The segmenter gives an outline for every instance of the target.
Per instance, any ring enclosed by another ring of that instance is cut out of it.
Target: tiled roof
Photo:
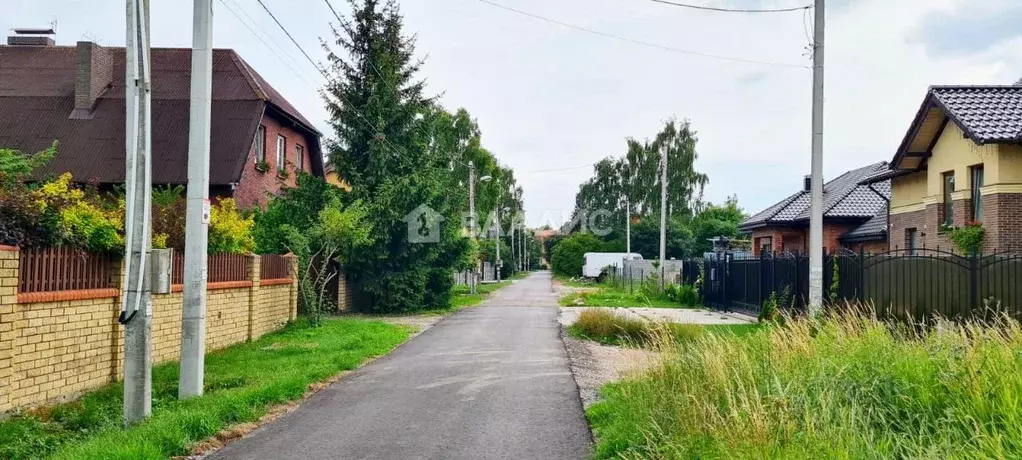
[[[888,230],[888,211],[886,203],[875,216],[861,225],[847,232],[839,238],[843,241],[865,241],[885,238]]]
[[[825,218],[856,218],[871,219],[886,205],[886,200],[868,187],[858,183],[889,168],[885,161],[847,172],[835,179],[824,184],[823,210]],[[742,223],[740,227],[746,230],[765,225],[793,223],[810,220],[810,191],[800,191],[778,203],[754,215]],[[890,198],[890,181],[873,184],[874,189]]]
[[[74,108],[76,48],[65,46],[30,47],[24,46],[0,46],[0,146],[31,152],[43,150],[56,140],[60,143],[55,158],[38,172],[43,175],[70,171],[78,180],[102,183],[123,183],[125,163],[125,56],[123,48],[98,48],[108,54],[111,83],[98,97],[88,118],[69,117]],[[225,185],[238,182],[252,145],[254,134],[267,105],[295,120],[295,124],[309,133],[313,141],[309,148],[314,173],[323,173],[317,132],[307,120],[231,49],[215,49],[213,63],[210,151],[210,184]],[[181,184],[187,182],[187,163],[191,60],[191,49],[153,48],[151,52],[152,86],[152,116],[153,182]]]
[[[934,86],[929,90],[937,103],[942,106],[951,118],[955,120],[970,137],[979,144],[998,142],[1010,142],[1022,139],[1022,86]]]

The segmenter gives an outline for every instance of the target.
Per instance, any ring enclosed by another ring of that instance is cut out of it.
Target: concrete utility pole
[[[630,227],[631,223],[630,208],[630,203],[627,196],[625,197],[626,211],[626,249],[627,259],[631,260],[631,246]]]
[[[124,419],[126,426],[136,423],[151,415],[151,317],[152,313],[150,280],[151,222],[151,92],[149,38],[149,0],[127,0],[126,18],[127,22],[126,47],[126,87],[125,102],[126,108],[125,195],[125,249],[122,310],[119,320],[124,326]]]
[[[511,261],[512,273],[517,272],[517,254],[515,251],[515,219],[514,215],[511,216],[510,233],[510,237]]]
[[[661,145],[660,149],[661,177],[661,207],[660,230],[660,243],[659,260],[662,265],[666,259],[666,233],[667,195],[667,157],[665,148]]]
[[[210,202],[208,198],[209,177],[212,61],[212,0],[194,0],[189,132],[188,173],[182,323],[179,384],[179,399],[203,395],[206,324],[206,298],[208,225],[210,221]]]
[[[822,212],[823,184],[822,164],[823,158],[824,102],[824,80],[825,0],[815,0],[815,21],[813,51],[813,86],[811,186],[810,252],[810,271],[809,310],[812,315],[822,311],[823,296],[823,220]]]
[[[501,273],[500,267],[501,263],[500,253],[501,239],[501,228],[499,219],[500,211],[499,206],[495,212],[496,233],[495,236],[495,260],[494,264],[495,268],[495,279],[498,283],[500,281]]]
[[[476,223],[475,200],[475,167],[473,162],[469,161],[468,165],[469,171],[469,206],[470,236],[474,241],[476,238]],[[471,294],[476,294],[476,270],[478,263],[478,259],[474,261],[472,271],[471,280],[469,281]]]
[[[526,230],[527,230],[524,219],[524,214],[523,216],[520,231],[520,244],[519,246],[521,254],[520,267],[520,271],[527,271],[526,259],[527,255],[526,248]]]

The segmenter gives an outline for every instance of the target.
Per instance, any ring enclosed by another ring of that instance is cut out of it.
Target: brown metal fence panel
[[[111,280],[114,255],[88,252],[65,247],[55,248],[23,249],[20,252],[19,293],[96,289],[104,289],[112,286]]]
[[[268,279],[279,279],[288,278],[288,274],[287,259],[282,255],[269,254],[261,256],[261,261],[260,278],[265,280]]]
[[[247,264],[248,255],[240,254],[215,254],[208,257],[207,266],[208,271],[207,282],[211,283],[237,281],[248,281]]]
[[[183,284],[184,260],[184,253],[175,249],[172,256],[172,275],[171,273],[172,284]]]

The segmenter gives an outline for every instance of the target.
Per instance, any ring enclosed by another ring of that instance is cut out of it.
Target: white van
[[[590,278],[598,278],[605,267],[610,266],[621,268],[623,264],[623,259],[638,260],[643,260],[642,254],[634,253],[630,254],[626,253],[598,253],[594,252],[584,254],[583,277]]]

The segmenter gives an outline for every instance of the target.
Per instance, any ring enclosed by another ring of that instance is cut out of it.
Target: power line
[[[237,18],[240,23],[244,26],[286,66],[294,75],[307,84],[314,86],[318,86],[315,82],[307,78],[309,76],[304,71],[300,75],[295,68],[298,63],[290,55],[292,63],[290,63],[269,43],[251,26],[245,21],[241,17],[231,6],[226,3],[226,0],[220,0],[220,3],[233,15]],[[235,4],[250,21],[257,22],[243,10],[239,5]],[[283,48],[278,46],[283,53],[287,56],[287,52]]]
[[[592,34],[621,41],[668,51],[714,59],[763,65],[792,68],[810,68],[805,65],[771,62],[724,56],[705,53],[682,49],[607,33],[564,22],[530,13],[487,0],[479,0],[480,2],[525,16]]]
[[[796,7],[773,9],[735,9],[712,7],[680,3],[663,0],[650,0],[657,3],[658,3],[687,8],[701,10],[718,12],[739,13],[771,13],[790,12],[802,10],[808,10],[814,7],[812,5],[808,5]]]
[[[313,66],[319,70],[321,74],[329,80],[329,78],[325,70],[320,67],[301,46],[296,40],[269,9],[262,0],[257,0],[257,1],[293,43],[302,53],[305,57]]]
[[[553,169],[542,170],[528,171],[523,172],[520,174],[535,174],[555,172],[565,171],[579,169],[588,168],[596,166],[599,162],[593,163],[584,165],[569,167]]]

